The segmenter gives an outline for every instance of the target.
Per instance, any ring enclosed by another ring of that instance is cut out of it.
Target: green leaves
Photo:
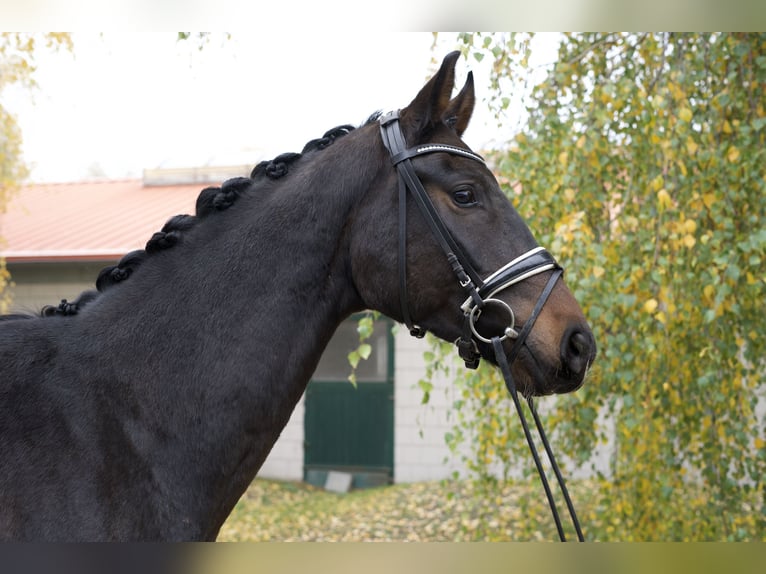
[[[619,521],[612,534],[618,539],[659,539],[674,537],[673,510],[658,503],[670,489],[683,489],[686,471],[700,478],[704,508],[695,527],[699,538],[763,532],[763,517],[736,524],[726,518],[714,528],[712,517],[735,500],[737,482],[753,483],[763,499],[766,463],[753,446],[763,438],[763,423],[752,407],[764,374],[763,304],[766,282],[764,270],[766,203],[766,69],[761,56],[766,45],[766,34],[567,34],[560,45],[558,61],[525,99],[529,119],[506,149],[490,155],[499,179],[543,246],[547,245],[567,270],[567,281],[592,325],[600,349],[596,365],[584,387],[575,396],[550,399],[548,424],[557,430],[557,445],[575,461],[588,457],[601,433],[599,410],[611,413],[617,445],[611,464]],[[481,476],[484,459],[496,465],[503,440],[492,430],[503,418],[495,401],[480,402],[465,403],[481,421],[474,424],[467,415],[457,420],[471,429],[475,464]],[[504,77],[518,77],[523,66],[517,36],[494,36],[491,43],[471,37],[470,51],[480,51],[495,61],[493,86],[500,86]],[[484,373],[476,388],[488,394],[492,374]],[[504,47],[501,57],[486,47]],[[500,108],[497,97],[490,97],[490,104]]]
[[[378,312],[368,311],[359,317],[357,324],[357,331],[359,335],[359,346],[348,353],[347,358],[352,370],[348,377],[349,382],[355,387],[357,383],[356,374],[356,368],[358,367],[360,360],[365,360],[369,358],[373,349],[366,341],[373,334],[374,322],[380,315]]]
[[[355,369],[358,365],[360,359],[367,359],[370,354],[372,349],[370,345],[365,343],[361,343],[358,348],[348,354],[348,359],[351,366]]]

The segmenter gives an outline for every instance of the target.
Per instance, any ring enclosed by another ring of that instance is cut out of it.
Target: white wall
[[[292,414],[290,419],[268,457],[258,473],[258,477],[285,480],[299,481],[303,479],[305,393],[301,398]]]
[[[394,482],[411,482],[446,478],[460,466],[444,460],[450,454],[444,440],[444,434],[451,428],[447,419],[449,407],[445,390],[450,381],[438,379],[433,381],[434,388],[428,405],[422,405],[422,393],[417,384],[425,373],[423,354],[429,347],[425,340],[418,340],[410,336],[405,329],[399,328],[394,336],[394,422]],[[304,399],[302,397],[291,418],[258,474],[259,477],[292,480],[301,480],[303,476],[304,437],[303,422],[305,411]]]
[[[410,336],[405,328],[399,328],[395,338],[395,397],[394,482],[410,482],[448,478],[453,472],[462,468],[451,454],[443,438],[452,426],[448,418],[451,408],[448,392],[451,382],[443,377],[436,377],[430,381],[433,385],[428,404],[422,405],[423,392],[418,386],[418,381],[426,375],[423,354],[430,347],[424,339],[419,340]]]

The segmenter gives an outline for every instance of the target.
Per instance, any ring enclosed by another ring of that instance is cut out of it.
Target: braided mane
[[[76,315],[82,308],[99,297],[105,291],[111,287],[128,279],[145,260],[153,254],[172,247],[180,241],[183,233],[193,227],[202,219],[231,207],[241,195],[259,189],[259,184],[267,181],[280,179],[286,175],[291,167],[307,153],[323,150],[332,144],[335,140],[348,134],[356,128],[351,125],[341,125],[327,131],[320,137],[307,142],[300,153],[289,152],[281,154],[271,160],[263,160],[255,166],[249,177],[236,177],[223,182],[220,187],[207,187],[200,192],[195,204],[195,215],[177,215],[169,219],[159,231],[154,233],[143,250],[136,250],[127,254],[115,265],[106,267],[100,271],[96,281],[96,290],[85,291],[74,301],[62,300],[57,306],[49,305],[43,307],[39,316],[46,317]],[[34,317],[34,315],[14,314],[0,317],[0,321],[5,320]],[[376,122],[380,116],[380,112],[374,112],[363,125]]]

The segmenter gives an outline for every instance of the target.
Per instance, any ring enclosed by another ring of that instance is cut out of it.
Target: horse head
[[[381,118],[378,152],[385,158],[376,181],[364,200],[380,204],[374,209],[359,210],[352,231],[352,272],[356,288],[365,304],[407,324],[416,336],[428,331],[447,341],[457,341],[468,366],[475,367],[480,356],[496,364],[492,338],[499,337],[520,391],[527,396],[569,392],[580,388],[597,352],[593,334],[576,300],[559,275],[562,271],[553,258],[540,247],[480,156],[471,151],[461,138],[471,119],[475,98],[472,74],[457,95],[452,98],[458,52],[453,52],[407,107]]]

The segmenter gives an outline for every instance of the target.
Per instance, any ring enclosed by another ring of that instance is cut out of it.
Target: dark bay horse
[[[422,331],[464,344],[460,355],[494,361],[488,333],[503,333],[509,350],[516,326],[527,321],[555,263],[539,247],[485,165],[461,140],[475,104],[472,76],[453,99],[455,53],[451,54],[408,106],[395,114],[375,115],[361,127],[342,126],[307,144],[301,154],[284,154],[255,168],[250,178],[238,178],[201,192],[194,216],[173,216],[145,247],[100,272],[95,289],[74,302],[44,309],[41,317],[5,316],[0,324],[0,540],[212,540],[266,458],[299,399],[336,327],[352,313],[372,308]],[[553,279],[551,292],[512,367],[521,392],[531,395],[568,392],[579,388],[595,355],[595,341],[579,307],[562,281]],[[423,195],[403,193],[420,183]]]

